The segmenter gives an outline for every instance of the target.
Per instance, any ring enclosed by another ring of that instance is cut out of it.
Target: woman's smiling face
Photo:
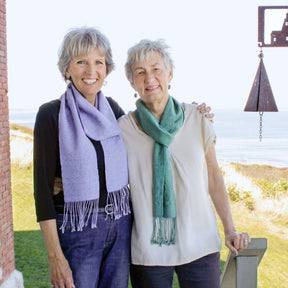
[[[96,46],[89,54],[77,56],[71,59],[70,63],[66,72],[66,77],[72,81],[74,85],[77,89],[88,101],[92,103],[95,99],[96,94],[99,92],[107,75],[106,72],[106,65],[105,58]]]
[[[132,87],[137,91],[139,95],[146,105],[159,103],[163,103],[168,101],[168,86],[172,78],[172,72],[168,71],[165,65],[162,57],[160,53],[155,51],[148,55],[148,58],[138,62],[134,62],[131,66],[133,75],[133,83],[131,83]]]

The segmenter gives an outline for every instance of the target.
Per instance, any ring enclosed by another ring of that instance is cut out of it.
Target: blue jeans
[[[91,229],[89,225],[80,232],[70,232],[68,226],[66,226],[67,230],[63,234],[58,228],[61,247],[65,256],[68,261],[73,274],[74,283],[77,288],[127,288],[129,275],[130,261],[131,220],[131,215],[122,217],[118,220],[114,220],[105,213],[99,213],[98,216],[97,228]],[[63,215],[57,215],[57,228],[61,227]]]
[[[187,264],[176,266],[153,266],[131,265],[130,274],[132,286],[134,288],[172,288],[174,271],[176,272],[178,279],[180,288],[220,288],[220,253],[214,253],[201,258]]]

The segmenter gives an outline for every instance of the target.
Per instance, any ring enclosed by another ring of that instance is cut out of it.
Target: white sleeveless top
[[[221,241],[213,208],[210,200],[208,188],[208,179],[205,155],[209,146],[216,138],[212,124],[196,109],[196,105],[184,104],[185,114],[185,122],[176,135],[174,141],[169,147],[175,194],[177,215],[176,220],[176,244],[171,246],[151,244],[151,239],[153,227],[152,194],[153,178],[152,171],[154,140],[137,126],[131,112],[125,116],[121,117],[118,121],[128,154],[128,161],[129,179],[134,217],[131,248],[133,264],[149,266],[153,265],[172,266],[185,264],[209,254],[221,251]]]

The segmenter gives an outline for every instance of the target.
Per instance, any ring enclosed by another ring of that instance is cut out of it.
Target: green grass
[[[49,288],[51,287],[49,279],[49,266],[44,242],[40,229],[35,231],[14,231],[15,255],[16,269],[23,273],[25,287],[38,288]]]
[[[12,184],[13,213],[16,269],[23,273],[25,288],[50,288],[49,273],[49,266],[44,241],[38,224],[36,221],[32,183],[32,166],[25,167],[21,167],[14,163],[11,170]],[[288,229],[288,225],[287,221],[283,221],[279,218],[269,215],[258,215],[256,211],[249,211],[241,201],[236,203],[232,203],[232,212],[234,221],[238,231],[246,231],[254,238],[268,238],[268,248],[258,269],[258,288],[284,288],[288,287],[288,237],[287,233]],[[252,177],[260,179],[259,175],[276,175],[268,181],[273,181],[278,178],[287,179],[287,169],[281,169],[279,170],[269,166],[265,167],[261,166],[247,167],[240,166],[236,169],[241,169],[241,173],[255,174]],[[228,254],[228,250],[223,243],[223,248],[221,252],[222,268]],[[220,233],[222,240],[224,236],[222,227],[219,223]],[[176,276],[174,282],[174,287],[178,287]],[[258,171],[258,177],[254,168]]]
[[[20,167],[12,163],[11,172],[12,191],[13,211],[14,239],[15,249],[15,259],[16,269],[23,273],[25,287],[38,288],[50,287],[49,274],[49,266],[44,241],[36,219],[32,185],[32,167]]]
[[[252,238],[268,238],[268,248],[259,266],[258,273],[258,288],[283,288],[288,287],[288,272],[287,274],[288,264],[287,260],[288,254],[287,250],[288,244],[288,235],[284,233],[282,229],[276,225],[268,218],[257,217],[257,212],[249,212],[242,208],[241,207],[233,206],[233,215],[236,227],[240,231],[247,231]],[[288,227],[286,226],[286,232]],[[281,230],[277,230],[278,227]]]

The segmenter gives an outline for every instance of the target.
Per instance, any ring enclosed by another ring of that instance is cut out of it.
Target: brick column
[[[6,0],[0,0],[0,287],[23,287],[21,282],[19,283],[19,272],[15,271],[14,239],[13,230],[12,205],[11,185],[10,162],[9,123],[9,118],[8,99],[7,94],[8,90],[7,67],[7,55],[6,32]],[[20,278],[22,278],[22,274],[20,273]]]

